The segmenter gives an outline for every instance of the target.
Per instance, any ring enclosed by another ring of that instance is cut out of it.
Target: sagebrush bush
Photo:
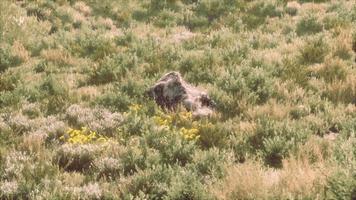
[[[256,1],[251,4],[250,7],[248,7],[246,12],[249,14],[243,15],[243,18],[248,27],[253,28],[255,28],[264,23],[265,23],[267,18],[272,17],[270,18],[276,17],[280,17],[282,14],[282,10],[278,8],[276,1]]]
[[[77,55],[81,57],[88,57],[96,61],[103,59],[104,57],[115,53],[116,52],[116,48],[115,48],[113,39],[107,38],[101,35],[97,35],[90,33],[84,33],[86,34],[76,36],[74,40],[69,44],[70,52],[75,55]]]
[[[310,15],[303,16],[297,24],[296,27],[296,32],[298,35],[315,34],[321,32],[323,29],[323,25],[319,20],[317,16],[313,14],[308,14]]]
[[[336,81],[342,81],[346,80],[347,74],[348,74],[347,67],[346,63],[344,61],[336,59],[331,60],[333,61],[326,60],[326,62],[323,68],[320,70],[319,71],[320,76],[328,83]]]
[[[102,108],[89,108],[74,104],[67,108],[66,113],[66,118],[71,125],[78,128],[87,127],[101,134],[108,135],[113,135],[121,124],[123,122],[123,118],[121,114],[116,112],[112,113],[106,109]]]
[[[21,78],[20,74],[15,72],[11,70],[7,70],[7,71],[0,74],[0,91],[10,91],[16,89],[16,88],[21,82]]]
[[[227,145],[227,141],[231,132],[223,125],[225,124],[215,124],[215,125],[209,122],[203,122],[200,127],[200,132],[199,143],[203,148],[207,148],[216,147],[223,148]]]
[[[98,84],[107,83],[111,82],[118,81],[127,75],[127,71],[131,70],[137,64],[135,60],[135,57],[129,58],[131,57],[124,54],[116,54],[114,55],[109,57],[105,57],[101,63],[91,71],[89,82]]]
[[[47,113],[51,114],[53,113],[57,113],[64,110],[68,104],[70,100],[71,97],[69,93],[69,89],[67,85],[62,81],[61,81],[56,77],[52,75],[46,77],[43,81],[39,88],[39,89],[43,91],[43,92],[47,98],[48,101],[46,102],[47,106]]]
[[[355,179],[355,175],[356,175],[354,171],[344,167],[341,167],[334,172],[328,179],[327,188],[328,188],[327,192],[328,197],[331,198],[348,199],[352,199],[356,197],[356,193],[355,186],[356,184]],[[350,138],[341,145],[339,140],[336,144],[338,146],[333,153],[333,156],[341,165],[346,166],[350,166],[352,169],[355,165],[355,161],[354,159],[356,155],[353,147],[355,144],[354,138]]]
[[[299,53],[300,51],[299,59],[302,65],[303,64],[309,64],[320,63],[324,61],[324,59],[329,52],[329,46],[326,42],[326,39],[322,36],[317,36],[311,38],[307,40],[304,46],[300,48]]]
[[[2,44],[0,50],[0,72],[2,72],[9,68],[10,67],[16,66],[22,63],[24,61],[19,56],[14,54],[11,49],[11,46],[4,44]]]
[[[77,186],[71,187],[65,186],[61,192],[65,193],[63,194],[65,195],[61,194],[63,198],[82,199],[98,199],[102,198],[103,194],[102,189],[101,189],[99,184],[97,183],[88,183],[88,184],[81,186]]]
[[[120,160],[113,158],[109,157],[105,157],[103,158],[99,158],[94,161],[93,165],[96,170],[98,174],[98,177],[104,177],[109,179],[113,179],[113,180],[119,177],[122,172],[122,165],[120,161]]]
[[[192,164],[191,162],[190,166],[194,172],[195,171],[199,174],[207,177],[214,178],[220,178],[224,177],[226,171],[225,167],[227,163],[231,162],[230,158],[228,153],[223,151],[220,152],[217,148],[212,148],[207,151],[197,151],[194,156],[193,159]]]
[[[54,162],[56,163],[65,170],[70,171],[84,171],[89,169],[94,161],[97,155],[100,151],[101,149],[100,145],[94,144],[79,145],[73,144],[64,144],[58,148],[54,157]]]
[[[327,86],[326,90],[323,94],[331,101],[335,103],[341,102],[346,104],[350,103],[355,104],[356,90],[354,89],[355,87],[356,79],[353,77],[348,76],[344,82],[340,81],[334,82],[328,85]]]

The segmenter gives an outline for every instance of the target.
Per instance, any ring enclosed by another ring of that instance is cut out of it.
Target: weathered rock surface
[[[183,80],[181,74],[178,72],[171,72],[166,74],[155,84],[147,91],[148,95],[155,100],[157,104],[166,109],[171,110],[175,110],[179,104],[184,106],[187,110],[192,112],[194,117],[201,117],[210,116],[214,111],[215,103],[208,95],[205,91],[202,91],[195,87],[189,84]]]

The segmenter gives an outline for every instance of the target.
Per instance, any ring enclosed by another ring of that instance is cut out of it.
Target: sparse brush
[[[323,26],[321,22],[319,20],[317,16],[317,15],[312,14],[308,14],[308,15],[302,17],[298,23],[296,29],[297,34],[300,35],[315,34],[320,32],[323,30]]]
[[[57,150],[54,158],[54,162],[64,169],[68,171],[83,171],[88,170],[94,161],[97,155],[101,150],[100,145],[94,144],[78,145],[74,144],[65,144],[60,147]]]
[[[69,107],[66,111],[66,117],[69,123],[75,127],[87,127],[102,134],[108,135],[113,135],[116,131],[119,126],[123,121],[123,116],[119,113],[112,113],[106,109],[97,108],[93,109],[84,107],[74,104]]]
[[[7,68],[19,65],[20,64],[23,62],[23,59],[21,59],[20,55],[13,54],[15,53],[11,51],[11,47],[10,46],[6,44],[2,44],[0,50],[0,72],[2,72],[6,70]]]
[[[300,59],[301,64],[310,64],[319,63],[323,62],[325,57],[328,53],[330,49],[329,45],[327,44],[325,39],[321,36],[316,36],[318,37],[313,37],[310,39],[308,39],[303,47],[301,47],[300,52],[299,61]]]
[[[320,76],[328,83],[338,81],[345,81],[348,73],[347,69],[347,65],[344,61],[337,59],[330,60],[328,59],[325,64],[323,68],[320,70],[319,71]]]
[[[356,100],[356,89],[355,91],[356,80],[355,76],[351,75],[349,75],[346,79],[345,81],[340,81],[334,82],[328,85],[327,86],[326,90],[323,94],[333,102],[338,103],[338,102],[355,104]]]

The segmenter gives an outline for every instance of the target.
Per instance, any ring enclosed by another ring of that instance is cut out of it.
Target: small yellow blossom
[[[137,112],[142,109],[142,105],[138,104],[131,104],[133,105],[129,106],[129,110],[135,112]]]
[[[96,133],[97,132],[92,131],[85,127],[83,127],[79,130],[69,128],[67,132],[66,131],[67,134],[60,137],[59,139],[65,142],[67,142],[73,144],[83,144],[95,142],[105,142],[109,140],[105,137],[101,135]]]
[[[199,133],[199,129],[195,128],[192,128],[188,129],[184,127],[180,129],[180,133],[185,139],[190,140],[195,140],[199,138],[200,137]]]

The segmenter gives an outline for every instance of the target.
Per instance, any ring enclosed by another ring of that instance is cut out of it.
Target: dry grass
[[[47,61],[49,62],[53,62],[55,64],[59,66],[69,66],[77,64],[70,54],[66,51],[62,49],[49,49],[47,50],[43,50],[41,53],[41,57]]]
[[[331,83],[326,86],[326,94],[329,99],[336,103],[340,102],[347,103],[352,103],[354,104],[356,100],[356,76],[353,74],[349,74],[345,81],[339,81]]]
[[[264,167],[260,161],[250,161],[240,164],[233,165],[228,168],[227,176],[221,183],[212,185],[211,189],[218,199],[303,199],[307,198],[316,199],[324,199],[325,197],[323,192],[327,178],[333,170],[329,165],[327,160],[331,153],[333,148],[331,142],[326,139],[322,139],[314,137],[303,145],[295,156],[283,160],[283,169],[273,169]]]
[[[33,132],[28,134],[23,137],[23,142],[19,145],[21,149],[30,153],[30,154],[35,153],[40,153],[45,150],[44,143],[47,135],[39,131],[36,132]]]
[[[272,100],[261,106],[256,106],[252,108],[249,109],[246,113],[251,119],[265,117],[263,116],[267,117],[266,116],[272,119],[281,120],[287,118],[290,110],[291,110],[291,106],[278,103],[274,100]]]
[[[30,57],[29,53],[23,45],[23,44],[18,41],[15,41],[13,45],[11,50],[12,50],[13,55],[14,55],[20,59],[22,63],[23,62],[27,62]]]

